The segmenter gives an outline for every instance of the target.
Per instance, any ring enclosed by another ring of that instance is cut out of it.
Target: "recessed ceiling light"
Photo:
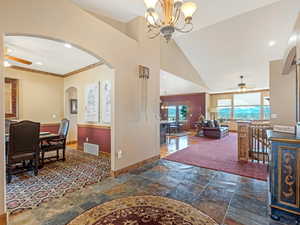
[[[41,62],[36,62],[37,65],[43,65],[43,63]]]
[[[275,44],[276,46],[276,41],[270,41],[269,44],[270,47],[274,46]]]
[[[66,43],[65,42],[64,47],[68,48],[72,48],[72,45],[68,43]]]
[[[13,50],[9,48],[7,48],[7,53],[12,53]]]
[[[4,61],[4,67],[10,67],[11,65],[8,61]]]
[[[295,34],[293,35],[289,38],[289,45],[291,43],[296,42],[297,38],[297,35]]]

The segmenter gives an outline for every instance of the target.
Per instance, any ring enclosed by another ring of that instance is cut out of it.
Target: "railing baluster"
[[[268,140],[266,134],[266,130],[268,129],[272,129],[271,125],[270,124],[258,123],[252,123],[250,127],[250,136],[249,140],[250,144],[250,149],[249,158],[250,156],[252,162],[265,164],[269,162],[269,145]]]

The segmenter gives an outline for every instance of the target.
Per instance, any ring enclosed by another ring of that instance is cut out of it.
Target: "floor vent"
[[[88,143],[84,143],[84,152],[94,155],[99,156],[99,145]]]

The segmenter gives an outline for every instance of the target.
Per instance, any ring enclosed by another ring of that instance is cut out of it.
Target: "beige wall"
[[[274,125],[287,125],[294,126],[296,122],[296,74],[295,70],[288,75],[282,75],[283,60],[270,61],[270,93],[271,115],[271,123]]]
[[[19,99],[18,120],[30,120],[42,123],[54,123],[60,121],[63,117],[64,112],[63,111],[63,80],[62,78],[33,72],[23,71],[10,68],[5,68],[4,72],[4,76],[10,78],[18,79],[19,95]]]
[[[102,15],[93,13],[94,12],[87,11],[87,12],[104,22],[110,25],[114,28],[127,35],[128,35],[127,28],[127,24],[110,18]]]
[[[79,46],[92,52],[100,57],[102,57],[114,68],[116,73],[115,86],[115,103],[113,107],[112,136],[112,169],[117,170],[154,156],[159,154],[159,131],[158,127],[159,121],[159,97],[160,43],[158,39],[154,40],[145,39],[144,35],[145,27],[141,30],[143,18],[140,18],[140,22],[136,32],[139,37],[139,43],[120,32],[74,5],[68,0],[31,0],[25,1],[11,0],[1,2],[0,15],[0,38],[7,33],[16,33],[36,35],[54,38],[72,43],[75,46]],[[139,88],[138,67],[139,63],[149,67],[151,72],[151,78],[148,82],[148,112],[147,120],[142,120],[140,116],[138,97],[140,96]],[[0,143],[1,160],[0,164],[2,168],[0,172],[0,203],[0,214],[4,213],[4,199],[5,173],[3,167],[5,163],[4,158],[4,138],[1,138]],[[123,150],[123,157],[117,160],[114,153],[118,150]],[[3,93],[1,93],[1,103],[3,106]],[[3,73],[1,73],[0,79],[3,79]],[[0,72],[2,68],[2,63],[0,63]],[[3,118],[3,111],[0,116]],[[3,136],[3,128],[1,131]]]
[[[299,64],[300,62],[300,13],[299,13],[295,28],[295,35],[297,35],[297,58]]]
[[[112,92],[114,89],[114,74],[115,74],[114,70],[110,68],[106,65],[102,65],[97,67],[71,76],[64,79],[64,85],[65,95],[69,95],[67,91],[71,88],[75,88],[77,93],[78,107],[78,115],[73,115],[69,114],[69,102],[65,102],[65,113],[66,117],[70,119],[70,121],[75,121],[79,124],[83,124],[88,122],[85,119],[85,89],[87,85],[101,82],[109,79],[112,83]],[[77,127],[76,128],[76,124],[72,123],[70,127],[70,141],[77,140],[77,137],[75,136]],[[100,92],[100,105],[103,101],[103,90],[101,87]],[[103,122],[101,115],[100,120],[98,124],[103,125],[110,125]],[[99,108],[103,111],[103,106]],[[100,110],[100,115],[102,113]],[[67,99],[69,98],[64,98]]]
[[[6,34],[27,34],[48,37],[69,42],[75,46],[79,46],[105,59],[108,64],[115,70],[114,95],[115,103],[112,107],[112,170],[117,170],[159,154],[159,82],[161,59],[161,51],[170,58],[164,65],[176,65],[182,78],[193,81],[200,82],[196,75],[198,75],[185,58],[184,64],[177,66],[184,55],[178,51],[178,47],[174,46],[176,54],[167,54],[168,51],[172,51],[172,46],[161,49],[160,39],[150,40],[146,34],[145,18],[141,17],[130,22],[130,31],[134,39],[121,32],[79,8],[68,0],[29,0],[25,1],[11,0],[1,2],[0,13],[0,45],[2,49],[2,37]],[[150,68],[150,77],[148,81],[147,98],[147,117],[141,110],[141,83],[138,77],[138,65],[143,65]],[[4,189],[5,185],[4,156],[4,138],[1,137],[0,142],[0,203],[0,214],[4,213]],[[0,125],[1,131],[0,135],[3,137],[3,111],[1,106],[0,115],[2,119]],[[122,159],[116,159],[116,153],[119,149],[123,151]],[[0,79],[3,80],[2,64],[0,63]],[[0,102],[3,106],[3,91],[0,96]],[[0,61],[4,59],[0,48]]]

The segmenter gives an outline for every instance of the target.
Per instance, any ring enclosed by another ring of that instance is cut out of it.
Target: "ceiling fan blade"
[[[27,60],[11,56],[7,55],[5,55],[5,58],[13,61],[17,61],[16,62],[28,65],[31,65],[32,63],[32,62]]]
[[[246,89],[252,89],[256,88],[256,85],[246,85]]]

